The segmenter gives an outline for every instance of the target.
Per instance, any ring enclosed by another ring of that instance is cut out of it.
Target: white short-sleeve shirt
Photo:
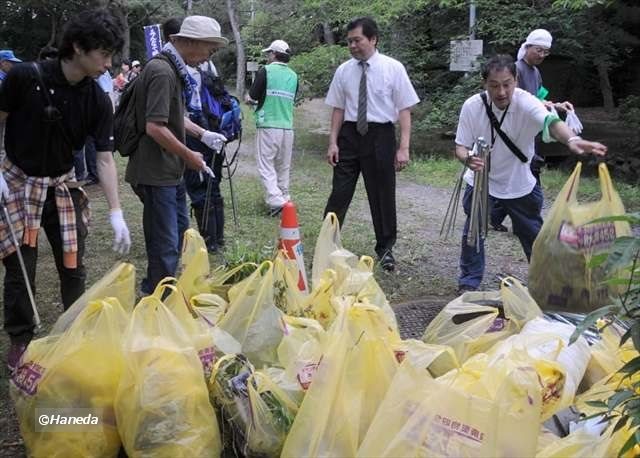
[[[535,145],[534,141],[535,137],[543,128],[545,119],[549,113],[544,106],[537,98],[520,88],[516,88],[502,124],[502,129],[528,159],[527,163],[521,162],[496,133],[491,155],[491,168],[489,174],[489,192],[491,196],[503,199],[510,199],[522,197],[530,193],[535,186],[536,181],[530,170],[530,163],[534,153]],[[476,94],[465,101],[460,114],[455,143],[471,150],[477,138],[482,136],[490,145],[492,137],[492,128],[482,100],[480,94]],[[468,170],[463,177],[468,184],[473,185],[474,171]],[[492,104],[493,112],[498,120],[502,119],[505,110],[499,110]]]
[[[409,79],[404,65],[398,61],[376,51],[368,60],[367,79],[367,121],[379,123],[397,122],[399,111],[411,107],[420,101]],[[344,120],[356,122],[357,118],[359,88],[362,70],[358,60],[352,58],[339,66],[335,73],[325,100],[326,105],[345,110]]]

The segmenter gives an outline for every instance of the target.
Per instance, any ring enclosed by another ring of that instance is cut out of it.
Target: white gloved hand
[[[129,230],[123,218],[123,214],[122,210],[118,208],[110,211],[110,222],[114,231],[114,235],[113,250],[121,254],[128,254],[131,245],[131,242]]]
[[[0,199],[5,200],[5,201],[8,199],[9,195],[9,189],[1,171],[0,172]]]
[[[228,139],[224,135],[211,131],[205,130],[202,135],[200,140],[207,146],[213,150],[220,151]]]
[[[567,111],[566,122],[567,126],[572,129],[575,135],[579,135],[583,131],[583,126],[581,122],[574,111],[570,110],[571,111]]]
[[[205,174],[209,177],[211,178],[215,178],[215,175],[211,168],[206,165],[203,160],[203,167],[199,173],[199,178],[201,182],[205,181]]]

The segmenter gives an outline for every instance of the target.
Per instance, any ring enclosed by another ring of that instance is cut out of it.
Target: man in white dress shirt
[[[354,193],[358,177],[362,173],[369,202],[376,238],[375,250],[379,258],[381,267],[389,272],[395,270],[395,261],[392,251],[397,235],[395,192],[396,184],[395,171],[404,168],[409,161],[409,153],[411,122],[411,108],[420,101],[401,62],[377,52],[378,29],[374,19],[363,17],[352,20],[347,27],[347,40],[352,59],[340,65],[335,73],[325,102],[333,107],[327,160],[333,168],[332,190],[324,212],[335,212],[342,225]],[[400,145],[396,144],[394,124],[398,120],[400,127]]]
[[[512,58],[506,55],[499,55],[492,58],[483,66],[482,75],[486,92],[474,95],[465,101],[461,111],[457,130],[455,156],[469,167],[464,177],[467,184],[463,199],[463,207],[467,217],[463,231],[460,265],[461,272],[458,282],[460,291],[477,290],[482,280],[485,264],[483,238],[478,242],[479,246],[467,245],[467,238],[475,172],[481,171],[485,165],[483,160],[469,153],[478,137],[483,137],[491,146],[489,181],[490,206],[499,203],[513,222],[513,231],[520,241],[526,256],[529,261],[533,243],[542,225],[541,213],[543,198],[541,189],[530,169],[530,163],[534,153],[534,138],[540,131],[544,142],[558,141],[564,144],[574,153],[580,155],[586,153],[605,156],[607,147],[599,143],[587,141],[578,136],[556,115],[549,112],[540,100],[528,92],[517,87],[516,66]],[[490,122],[485,102],[495,116],[495,121],[514,147],[508,146]]]

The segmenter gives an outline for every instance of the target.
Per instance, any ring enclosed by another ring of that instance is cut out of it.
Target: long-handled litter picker
[[[481,172],[474,173],[474,184],[472,198],[472,203],[470,217],[470,225],[467,243],[471,246],[477,246],[480,237],[485,238],[488,231],[489,198],[488,189],[488,177],[490,166],[490,148],[483,137],[478,137],[474,145],[470,155],[482,158],[485,162],[485,166]],[[467,168],[464,164],[455,186],[447,208],[446,214],[441,227],[440,236],[447,238],[453,234],[457,217],[462,187],[464,182],[463,178]]]
[[[32,308],[34,316],[34,320],[36,328],[40,328],[41,322],[39,314],[36,305],[35,300],[28,275],[18,240],[11,221],[9,213],[5,205],[2,205],[5,218],[11,234],[12,240],[14,244],[25,283]]]

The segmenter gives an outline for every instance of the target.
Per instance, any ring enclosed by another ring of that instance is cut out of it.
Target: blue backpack
[[[226,136],[229,142],[241,139],[242,129],[242,115],[239,102],[237,98],[230,95],[224,87],[222,80],[211,72],[207,71],[202,71],[201,100],[203,112],[209,126],[209,130],[215,131],[221,133]]]

